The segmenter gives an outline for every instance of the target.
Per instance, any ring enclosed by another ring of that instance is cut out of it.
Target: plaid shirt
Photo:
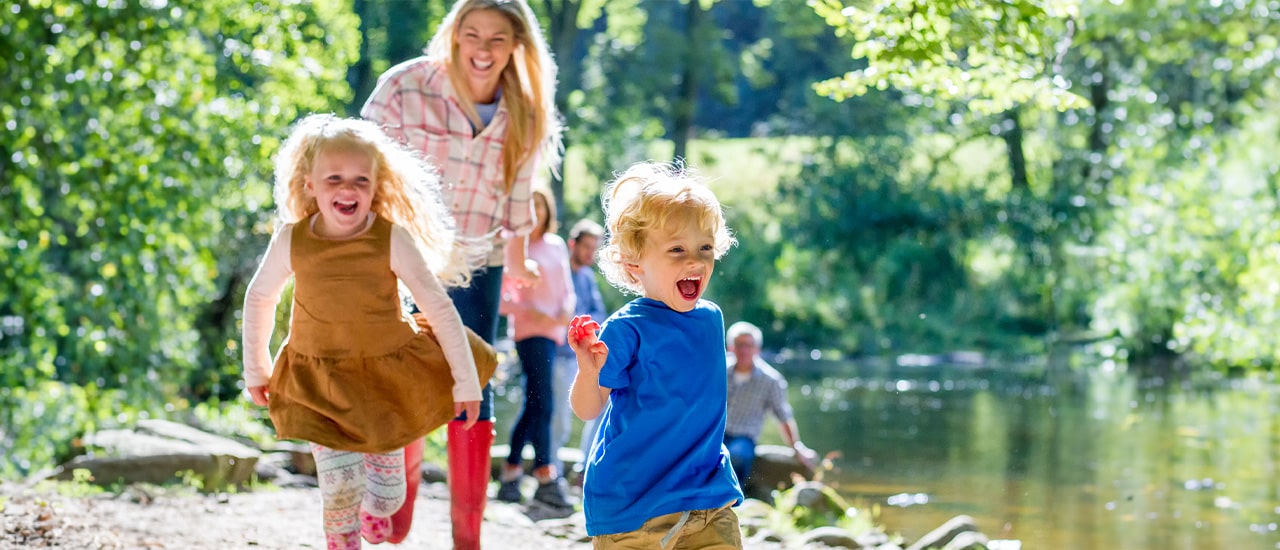
[[[725,430],[725,435],[744,436],[757,440],[763,428],[766,411],[771,411],[782,423],[792,419],[793,414],[787,398],[787,384],[784,377],[757,355],[754,359],[755,367],[749,379],[744,382],[735,382],[734,361],[731,355],[728,359],[727,374],[728,382],[727,415]]]
[[[402,141],[421,154],[440,170],[444,186],[442,199],[450,206],[461,234],[468,237],[492,237],[495,245],[489,257],[489,266],[503,265],[502,240],[524,235],[532,232],[534,215],[531,197],[532,172],[538,160],[536,155],[521,167],[509,193],[504,192],[502,153],[509,117],[505,99],[501,100],[492,121],[478,133],[474,133],[472,124],[459,105],[459,101],[442,63],[425,57],[419,57],[393,67],[383,74],[361,112],[363,118],[380,124],[389,135]]]

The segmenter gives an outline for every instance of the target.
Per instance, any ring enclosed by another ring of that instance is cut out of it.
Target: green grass
[[[767,197],[776,189],[779,182],[797,175],[805,154],[815,143],[815,139],[806,137],[788,137],[784,138],[752,138],[696,140],[689,144],[688,163],[727,206],[750,205]],[[596,197],[606,183],[588,172],[585,167],[581,148],[573,147],[566,152],[565,183],[565,200],[571,212],[582,212],[597,219],[602,217]],[[648,158],[657,161],[671,161],[673,146],[670,141],[655,141],[648,148]],[[616,172],[627,168],[624,164],[615,167]]]
[[[744,207],[768,199],[779,183],[797,177],[807,155],[818,148],[820,138],[793,136],[778,138],[747,138],[695,140],[689,144],[688,163],[726,205]],[[918,174],[928,173],[933,167],[932,159],[943,157],[931,185],[946,189],[956,189],[968,186],[982,186],[994,197],[1008,192],[1007,161],[1003,142],[993,137],[976,139],[957,145],[953,137],[937,133],[908,144],[913,148],[903,171]],[[599,204],[592,202],[607,182],[588,172],[585,166],[582,147],[572,147],[566,152],[565,179],[565,199],[572,212],[582,212],[600,219]],[[671,160],[673,143],[659,139],[647,147],[648,159],[663,162]],[[857,162],[856,143],[840,148],[842,161]],[[627,167],[624,162],[613,168],[619,172]]]

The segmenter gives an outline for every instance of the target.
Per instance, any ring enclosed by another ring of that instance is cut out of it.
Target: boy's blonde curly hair
[[[482,265],[491,245],[479,239],[462,238],[456,228],[454,218],[443,201],[440,181],[434,168],[412,152],[386,135],[376,124],[361,119],[343,118],[328,114],[312,114],[299,121],[277,155],[275,169],[274,198],[279,219],[284,223],[300,223],[320,211],[316,202],[305,189],[305,178],[310,173],[319,154],[336,151],[355,151],[367,154],[373,163],[375,189],[370,211],[404,228],[411,235],[434,275],[446,286],[467,286],[473,271]]]
[[[643,162],[631,166],[607,185],[602,197],[607,229],[606,242],[598,254],[598,264],[609,282],[624,292],[643,294],[643,289],[637,279],[625,269],[625,264],[638,261],[650,235],[655,231],[674,231],[691,224],[714,235],[714,257],[718,260],[736,242],[725,222],[721,205],[714,193],[689,170],[678,164]]]

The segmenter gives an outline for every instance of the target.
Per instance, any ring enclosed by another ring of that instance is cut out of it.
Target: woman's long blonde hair
[[[442,199],[440,181],[433,167],[389,137],[374,123],[363,120],[321,114],[307,116],[295,125],[276,158],[274,196],[280,222],[299,224],[319,211],[315,198],[305,188],[306,177],[312,170],[318,155],[333,151],[354,151],[367,154],[372,161],[375,186],[370,211],[406,229],[413,238],[435,276],[446,286],[464,286],[469,284],[471,273],[482,264],[490,245],[483,240],[462,238],[456,230],[454,218]]]
[[[560,154],[562,129],[555,105],[555,92],[557,68],[536,18],[525,0],[458,0],[445,17],[427,47],[427,56],[444,61],[453,88],[459,92],[459,103],[465,113],[479,127],[480,120],[464,69],[457,61],[458,43],[457,36],[458,26],[471,11],[488,9],[504,15],[513,26],[515,47],[510,60],[502,72],[500,83],[510,116],[502,154],[504,191],[509,193],[521,167],[532,160],[540,148],[546,166],[555,167]]]

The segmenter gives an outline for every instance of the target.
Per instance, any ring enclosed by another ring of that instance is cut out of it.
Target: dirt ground
[[[94,550],[119,549],[277,549],[324,548],[318,489],[272,489],[226,495],[202,495],[187,491],[129,488],[121,493],[86,496],[64,496],[51,491],[23,489],[0,484],[0,549],[60,548]],[[490,500],[482,530],[482,540],[485,548],[517,548],[534,550],[589,549],[580,512],[570,517],[550,517],[548,510],[533,506],[509,504]],[[441,483],[423,486],[415,510],[415,525],[408,539],[399,546],[384,544],[381,548],[450,549],[447,490]]]
[[[131,486],[118,493],[67,495],[47,486],[36,489],[0,484],[0,550],[55,548],[83,550],[164,549],[200,550],[325,548],[318,488],[273,488],[230,494],[206,495],[185,487],[180,489]],[[510,504],[490,498],[482,528],[482,544],[486,549],[555,550],[579,550],[591,548],[581,511],[569,512],[536,504]],[[442,482],[422,485],[415,509],[413,530],[402,544],[365,545],[365,548],[451,550],[447,487]],[[786,548],[826,548],[825,544],[796,546],[774,541],[744,541],[746,547],[755,550],[782,550]]]

